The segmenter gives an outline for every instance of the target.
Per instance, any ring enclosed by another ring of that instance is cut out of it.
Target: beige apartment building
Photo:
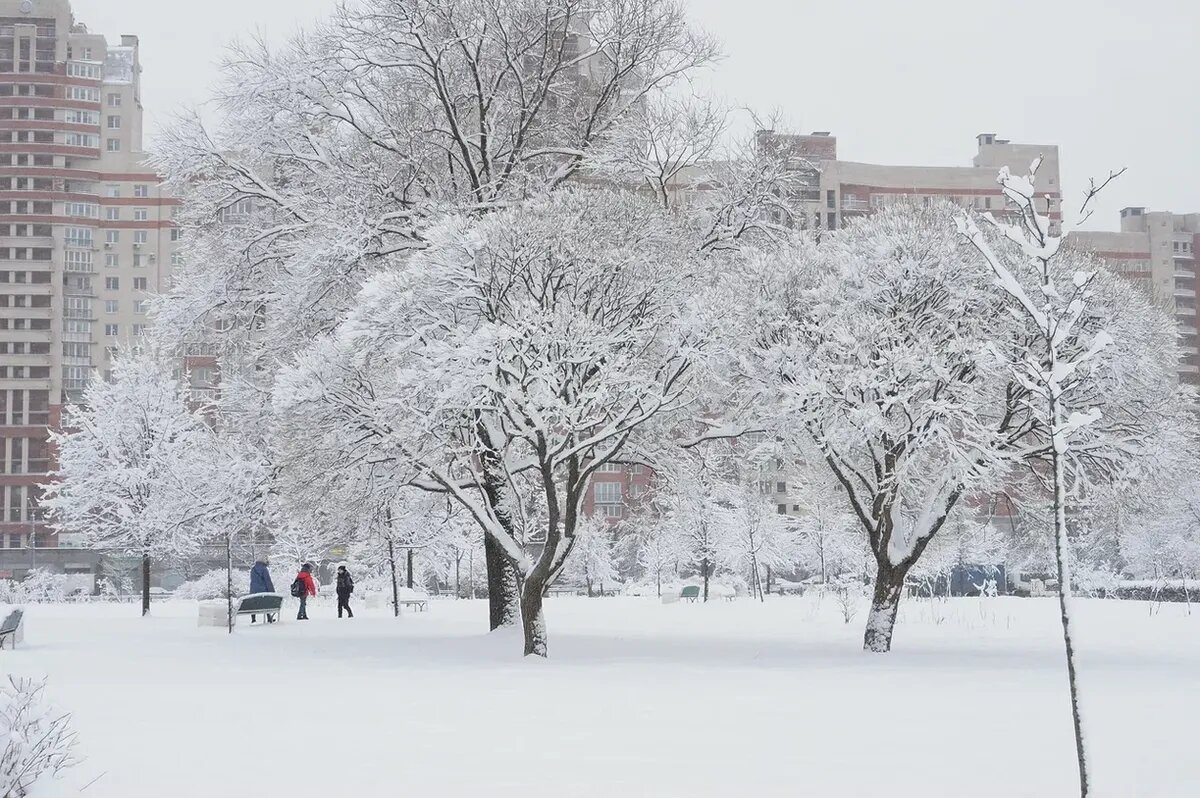
[[[1200,326],[1197,315],[1197,287],[1196,254],[1200,244],[1200,213],[1180,214],[1147,211],[1144,207],[1127,207],[1121,211],[1120,231],[1082,231],[1071,234],[1070,240],[1082,248],[1090,250],[1103,259],[1112,270],[1144,286],[1173,313],[1180,336],[1181,356],[1179,375],[1181,381],[1200,385]]]
[[[795,171],[802,175],[797,195],[800,225],[809,229],[836,229],[852,218],[900,201],[932,203],[936,199],[949,200],[965,207],[1004,212],[1006,203],[997,180],[999,168],[1006,166],[1020,174],[1026,174],[1033,160],[1039,157],[1043,159],[1038,175],[1039,197],[1044,199],[1040,207],[1056,220],[1062,219],[1058,145],[1017,144],[987,132],[976,137],[977,150],[971,164],[962,166],[896,165],[873,164],[838,159],[837,138],[823,131],[806,135],[780,134],[765,130],[758,133],[757,147],[786,154]]]
[[[53,547],[61,543],[38,515],[36,499],[54,464],[47,431],[60,423],[62,407],[79,397],[88,380],[108,376],[116,348],[134,342],[146,326],[146,297],[167,287],[172,259],[174,201],[160,194],[158,177],[144,166],[138,37],[125,35],[115,45],[74,19],[68,0],[0,0],[0,548]]]

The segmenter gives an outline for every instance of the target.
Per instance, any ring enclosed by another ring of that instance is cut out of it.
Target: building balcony
[[[0,282],[0,294],[9,295],[48,296],[53,294],[54,285],[50,283],[8,282]]]
[[[1177,297],[1196,298],[1195,284],[1189,286],[1177,283],[1174,289],[1174,296]]]
[[[0,317],[11,319],[50,319],[53,317],[54,309],[50,307],[0,307]]]
[[[1178,367],[1178,372],[1182,374],[1200,374],[1200,365],[1193,364],[1181,363]]]
[[[51,379],[12,378],[0,378],[0,390],[22,390],[26,389],[35,390],[49,390],[51,387]]]
[[[11,342],[51,342],[54,334],[52,330],[13,330],[0,330],[0,341]]]
[[[1195,307],[1184,306],[1176,305],[1175,312],[1176,316],[1192,318],[1197,316],[1197,311]]]
[[[3,355],[3,360],[6,365],[17,366],[45,366],[49,364],[52,354],[46,353],[44,354],[7,354]]]
[[[1173,252],[1173,259],[1176,261],[1195,261],[1195,252]]]

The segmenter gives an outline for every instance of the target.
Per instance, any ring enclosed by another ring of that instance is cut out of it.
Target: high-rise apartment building
[[[54,464],[47,431],[60,423],[62,407],[78,397],[90,379],[107,377],[116,348],[134,342],[145,326],[147,297],[166,288],[173,253],[172,200],[160,194],[158,177],[144,166],[138,37],[125,35],[114,45],[74,20],[68,0],[0,0],[0,548],[53,547],[61,543],[37,515],[36,500]]]
[[[1200,384],[1200,328],[1197,315],[1197,251],[1200,247],[1200,213],[1178,214],[1167,212],[1148,212],[1144,207],[1127,207],[1121,211],[1120,231],[1084,231],[1073,233],[1069,239],[1080,247],[1090,250],[1104,260],[1112,270],[1141,284],[1173,313],[1180,337],[1181,357],[1178,376],[1183,383]]]

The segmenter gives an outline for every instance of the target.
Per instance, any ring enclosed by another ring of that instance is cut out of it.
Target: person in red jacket
[[[303,588],[300,592],[299,598],[300,603],[297,620],[307,620],[306,603],[309,596],[317,596],[317,590],[316,583],[312,575],[313,567],[311,563],[304,563],[296,577],[296,581],[302,584]]]

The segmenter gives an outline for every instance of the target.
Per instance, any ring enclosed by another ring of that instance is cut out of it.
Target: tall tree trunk
[[[485,535],[484,543],[489,605],[489,620],[490,630],[515,625],[521,616],[520,595],[515,568],[505,555],[501,546],[491,535]]]
[[[150,615],[150,592],[151,570],[151,561],[149,553],[144,553],[142,561],[142,616]]]
[[[411,547],[407,549],[407,555],[406,586],[409,590],[413,589],[413,561],[414,555],[413,550]]]
[[[875,585],[870,612],[868,616],[864,638],[864,650],[875,653],[885,653],[890,651],[893,633],[900,601],[902,596],[905,577],[909,566],[895,566],[884,560],[877,562]]]
[[[234,623],[234,617],[232,597],[232,550],[231,535],[226,535],[227,583],[226,587],[227,609],[227,633],[232,634]]]
[[[394,540],[388,537],[388,553],[391,577],[391,581],[393,596],[393,603],[394,617],[399,617],[400,614],[398,596],[398,581],[394,545]]]
[[[524,642],[524,654],[544,657],[548,657],[547,637],[543,606],[543,592],[546,586],[541,579],[527,579],[522,588],[520,608]]]
[[[709,562],[706,556],[702,561],[703,593],[703,601],[706,603],[709,597]]]
[[[1070,613],[1072,587],[1071,583],[1072,577],[1068,533],[1066,520],[1065,469],[1058,435],[1053,435],[1051,449],[1054,483],[1055,547],[1059,592],[1060,617],[1066,657],[1072,717],[1075,739],[1081,798],[1087,798],[1089,788],[1088,783],[1087,764],[1079,701]],[[1054,432],[1060,427],[1058,400],[1052,389],[1049,398],[1049,416]],[[1050,371],[1055,367],[1055,353],[1051,346]]]
[[[484,534],[484,542],[489,604],[489,628],[493,631],[500,627],[515,625],[521,616],[521,589],[514,564],[507,557],[500,543],[489,534]],[[482,468],[482,489],[497,521],[505,533],[515,540],[520,539],[514,532],[512,519],[504,499],[507,489],[502,463],[483,418],[479,414],[476,425],[476,435],[483,448],[479,455]]]

